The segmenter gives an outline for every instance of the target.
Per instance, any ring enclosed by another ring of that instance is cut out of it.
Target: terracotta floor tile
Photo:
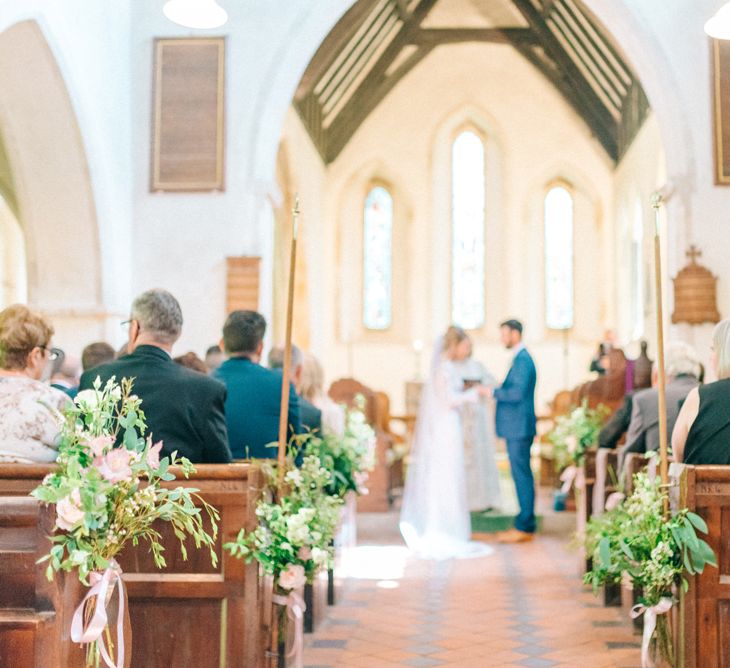
[[[494,554],[486,558],[448,562],[428,562],[408,559],[397,588],[382,588],[375,580],[351,578],[345,581],[343,603],[327,609],[327,622],[305,640],[305,664],[349,668],[386,668],[425,665],[466,668],[522,668],[531,657],[555,661],[558,668],[620,668],[640,665],[640,649],[608,650],[606,642],[638,643],[640,639],[635,635],[624,610],[603,607],[581,583],[577,553],[567,547],[572,529],[569,516],[564,517],[565,530],[541,536],[528,546],[495,546]],[[358,531],[362,545],[397,545],[397,516],[393,514],[360,515]],[[345,641],[342,648],[317,647],[316,640]],[[377,561],[377,552],[368,552]]]

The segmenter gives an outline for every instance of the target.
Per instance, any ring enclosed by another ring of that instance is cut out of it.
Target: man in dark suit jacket
[[[266,322],[261,314],[251,311],[234,311],[228,317],[223,329],[223,346],[229,358],[214,372],[214,377],[224,383],[228,390],[225,411],[231,452],[235,458],[275,458],[277,453],[275,446],[278,440],[282,383],[282,374],[260,366]],[[288,415],[290,434],[301,432],[298,397],[292,385],[290,392]]]
[[[680,406],[690,391],[699,384],[700,364],[696,353],[693,347],[683,342],[673,342],[667,347],[666,356],[666,414],[667,432],[670,438],[680,410]],[[625,444],[620,453],[620,469],[628,453],[642,453],[659,450],[659,425],[658,388],[650,388],[638,391],[634,394],[632,411]]]
[[[133,391],[142,401],[141,407],[145,414],[148,430],[154,441],[163,440],[162,455],[169,455],[174,451],[196,463],[227,463],[231,461],[224,412],[226,389],[221,383],[173,362],[171,356],[172,346],[180,336],[183,320],[179,304],[173,295],[163,290],[156,289],[147,291],[135,299],[132,305],[129,326],[128,353],[115,361],[88,370],[82,375],[80,389],[90,389],[97,376],[104,382],[114,375],[119,383],[123,378],[134,378]]]
[[[297,393],[299,405],[300,423],[303,432],[310,432],[321,435],[322,429],[322,411],[315,406],[301,395],[301,387],[304,359],[302,352],[297,346],[292,345],[291,352],[290,379]],[[269,368],[283,374],[284,356],[285,352],[283,347],[278,346],[271,349],[268,358]]]
[[[500,542],[518,543],[531,540],[536,529],[536,520],[534,511],[535,499],[534,481],[530,463],[530,450],[536,431],[536,419],[534,403],[534,395],[536,383],[536,369],[532,358],[522,343],[522,324],[516,320],[509,320],[501,324],[500,331],[503,344],[514,353],[513,363],[506,378],[501,387],[495,389],[493,394],[496,401],[496,430],[499,437],[505,438],[512,474],[516,488],[520,509],[515,521],[515,528],[499,535]]]

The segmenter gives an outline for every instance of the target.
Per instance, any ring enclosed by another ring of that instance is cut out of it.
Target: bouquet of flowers
[[[160,457],[162,443],[143,438],[146,427],[140,399],[132,394],[132,380],[125,379],[118,385],[113,377],[104,386],[97,377],[92,390],[81,391],[62,416],[57,470],[47,476],[31,495],[46,503],[55,505],[55,528],[50,551],[41,561],[48,561],[46,575],[51,581],[57,571],[77,571],[79,579],[91,589],[75,616],[72,634],[73,641],[88,643],[87,658],[89,665],[98,665],[100,655],[110,665],[123,665],[123,642],[119,626],[119,661],[113,662],[109,629],[94,623],[100,618],[105,619],[106,596],[117,584],[121,601],[124,584],[115,558],[126,545],[147,542],[157,567],[165,567],[161,536],[154,524],[159,520],[171,523],[180,544],[183,557],[187,557],[185,538],[191,536],[197,548],[208,548],[213,564],[218,560],[213,546],[217,535],[218,512],[195,494],[197,490],[178,486],[172,489],[160,484],[175,480],[169,466],[179,466],[186,479],[195,469],[186,458]],[[82,631],[81,616],[88,627]],[[208,531],[201,508],[208,519]]]
[[[286,616],[294,623],[294,641],[288,656],[294,657],[294,665],[302,665],[303,637],[303,617],[306,605],[298,590],[308,583],[312,583],[317,572],[331,563],[333,555],[333,539],[339,523],[342,497],[330,495],[327,491],[332,482],[332,476],[316,454],[304,454],[300,468],[293,467],[291,452],[287,463],[288,469],[284,477],[284,489],[275,494],[277,481],[277,468],[264,464],[263,469],[268,481],[268,486],[263,499],[258,502],[256,512],[260,524],[253,532],[240,531],[235,541],[223,546],[234,556],[259,563],[265,573],[274,576],[273,602],[281,607],[277,623],[279,652],[285,643]]]
[[[329,471],[331,478],[326,488],[327,493],[334,496],[343,497],[351,490],[359,494],[366,494],[367,490],[364,486],[370,472],[375,467],[375,452],[376,436],[371,426],[367,424],[364,413],[359,409],[349,409],[346,415],[345,434],[340,436],[329,434],[320,436],[312,434],[306,434],[300,444],[304,452],[317,456],[324,467]]]
[[[274,576],[276,585],[288,593],[310,582],[320,569],[327,566],[332,557],[332,542],[339,522],[342,499],[327,492],[333,477],[316,454],[306,454],[299,468],[291,467],[284,477],[286,489],[278,499],[273,497],[277,477],[273,467],[263,467],[270,486],[264,498],[257,505],[256,514],[261,523],[253,532],[240,531],[235,542],[224,545],[234,556],[243,558],[248,562],[257,561],[266,573]]]
[[[586,450],[595,445],[598,440],[598,435],[610,412],[606,406],[600,405],[594,409],[588,407],[587,401],[583,400],[582,404],[574,408],[569,414],[557,417],[555,426],[548,435],[548,439],[552,443],[556,470],[561,471],[571,465],[579,465],[585,456]]]
[[[631,612],[634,617],[645,613],[642,657],[644,664],[648,664],[651,652],[673,666],[673,647],[667,613],[675,602],[674,591],[681,586],[686,592],[688,585],[685,574],[702,573],[706,565],[718,566],[715,555],[710,545],[698,537],[697,532],[707,533],[707,527],[702,518],[684,508],[669,517],[664,517],[663,508],[668,496],[659,479],[653,479],[646,473],[637,473],[634,478],[634,491],[623,503],[599,517],[591,519],[586,530],[586,553],[593,555],[593,569],[585,575],[585,582],[596,588],[606,583],[619,583],[626,574],[641,592],[640,604]]]

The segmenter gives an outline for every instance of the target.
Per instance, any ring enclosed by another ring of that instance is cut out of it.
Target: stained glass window
[[[392,324],[392,243],[393,221],[393,200],[387,189],[381,186],[376,186],[370,190],[365,200],[364,215],[364,267],[363,322],[366,329],[381,330],[387,329]]]
[[[573,263],[574,216],[572,194],[561,185],[549,189],[544,202],[545,273],[546,326],[551,329],[562,330],[572,328],[574,321],[574,286]]]
[[[643,222],[641,202],[637,201],[635,207],[631,238],[631,309],[632,339],[640,339],[644,333],[644,281],[643,254]]]
[[[483,326],[485,315],[485,156],[483,140],[475,133],[467,130],[458,135],[452,146],[452,322],[469,330]]]

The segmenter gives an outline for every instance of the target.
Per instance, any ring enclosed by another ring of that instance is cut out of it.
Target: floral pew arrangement
[[[644,616],[644,630],[642,648],[642,666],[646,668],[656,665],[675,666],[674,645],[668,613],[689,586],[685,576],[702,573],[706,565],[717,566],[716,556],[708,543],[698,537],[697,532],[707,533],[707,526],[703,519],[685,508],[666,517],[663,510],[668,502],[668,492],[661,484],[660,479],[643,472],[635,474],[632,495],[601,516],[590,519],[585,538],[587,551],[593,555],[593,569],[585,575],[585,582],[596,588],[607,583],[621,583],[625,577],[631,581],[635,591],[640,591],[639,603],[632,609],[632,617]]]
[[[217,534],[218,512],[196,495],[196,489],[182,487],[170,488],[160,485],[175,479],[169,468],[178,465],[186,478],[196,471],[188,459],[173,456],[160,458],[161,442],[153,445],[150,438],[142,438],[146,427],[140,399],[132,394],[132,380],[123,379],[120,386],[113,377],[103,387],[98,378],[93,389],[78,393],[73,405],[60,415],[61,429],[57,471],[49,474],[31,494],[42,502],[55,505],[55,528],[50,551],[41,561],[48,561],[46,576],[52,581],[57,571],[76,571],[81,582],[91,587],[72,618],[71,640],[87,645],[86,665],[98,667],[102,659],[109,668],[121,668],[129,664],[130,648],[125,648],[124,628],[126,595],[120,569],[115,559],[128,544],[147,543],[158,568],[166,566],[160,536],[154,525],[157,521],[170,522],[179,541],[183,558],[187,556],[185,538],[192,537],[196,547],[209,549],[212,563],[218,561],[213,547]],[[116,647],[108,621],[107,609],[116,589]],[[209,527],[207,531],[201,508],[206,512]]]
[[[360,495],[367,494],[368,490],[365,486],[369,473],[375,466],[376,435],[371,426],[367,423],[365,415],[361,408],[349,408],[346,413],[344,436],[329,434],[320,435],[312,434],[305,435],[301,443],[303,450],[308,454],[317,456],[331,475],[331,480],[326,490],[328,494],[343,498],[350,492]]]
[[[277,495],[277,470],[270,462],[262,464],[268,482],[266,491],[256,510],[261,524],[252,532],[241,531],[234,542],[224,545],[234,556],[259,563],[266,574],[274,576],[274,602],[282,606],[278,622],[278,651],[281,659],[286,637],[286,615],[294,624],[294,642],[286,657],[292,658],[295,666],[301,666],[303,619],[306,607],[300,591],[306,584],[312,584],[321,570],[331,566],[334,558],[334,539],[340,525],[346,496],[351,493],[364,494],[367,475],[374,465],[375,434],[360,409],[348,409],[344,436],[307,434],[292,438],[287,459],[284,490]],[[301,453],[301,466],[295,466],[296,453]]]
[[[585,487],[585,481],[582,476],[583,471],[581,466],[584,462],[587,451],[595,446],[598,441],[598,436],[610,413],[606,406],[600,405],[595,409],[588,406],[587,400],[584,399],[582,403],[565,415],[558,416],[555,421],[555,425],[548,435],[548,440],[552,445],[554,466],[563,483],[561,491],[563,501],[574,485],[577,490],[582,491]]]
[[[273,576],[274,584],[273,602],[281,607],[277,619],[277,652],[279,656],[279,664],[283,666],[288,618],[294,623],[294,641],[287,657],[292,658],[295,666],[302,667],[304,601],[300,592],[304,585],[312,582],[319,571],[330,563],[333,553],[332,542],[340,520],[341,498],[326,493],[333,477],[316,455],[304,454],[301,466],[297,468],[293,462],[294,448],[290,448],[284,489],[278,494],[276,488],[278,478],[275,465],[262,463],[267,482],[267,488],[257,505],[256,514],[260,521],[258,528],[248,532],[242,529],[234,542],[223,545],[234,556],[245,559],[247,563],[258,562],[265,574]]]

